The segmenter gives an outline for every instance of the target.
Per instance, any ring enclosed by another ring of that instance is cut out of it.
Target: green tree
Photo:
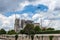
[[[19,30],[21,31],[18,33],[23,34],[26,32],[24,30]]]
[[[50,40],[53,40],[53,36],[49,36]]]
[[[36,34],[40,32],[41,30],[39,26],[36,26],[34,29],[34,30]]]
[[[31,40],[35,39],[34,38],[34,35],[31,35]]]
[[[24,30],[20,30],[20,32],[18,33],[22,34],[22,40],[23,40],[23,34],[25,33]]]
[[[18,34],[15,35],[15,40],[19,39],[18,38]]]
[[[3,29],[1,29],[0,32],[0,34],[6,34],[6,31]]]
[[[46,28],[42,28],[42,31],[46,31],[47,29]]]
[[[55,29],[53,28],[47,28],[47,31],[51,31]]]
[[[27,24],[24,29],[26,34],[30,35],[31,31],[35,30],[34,29],[34,25],[32,24]]]
[[[28,38],[32,37],[30,38],[33,40],[33,37],[31,36],[34,36],[34,25],[32,24],[27,24],[24,29],[25,33],[26,34],[30,37]]]
[[[8,33],[8,34],[13,35],[11,34],[15,34],[17,33],[13,30],[9,30]]]

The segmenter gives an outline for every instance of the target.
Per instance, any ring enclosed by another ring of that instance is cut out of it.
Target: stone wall
[[[60,40],[60,34],[37,34],[34,36],[34,40],[50,40],[50,37],[48,36],[53,36],[52,40]],[[0,38],[4,39],[3,38],[6,40],[15,40],[15,35],[0,35]],[[32,40],[30,39],[32,38],[27,35],[25,35],[19,34],[18,37],[19,35],[18,40]]]

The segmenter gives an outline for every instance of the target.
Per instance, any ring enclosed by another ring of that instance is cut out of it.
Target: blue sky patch
[[[42,4],[40,4],[36,6],[30,5],[25,6],[23,10],[14,12],[8,12],[5,14],[3,15],[9,16],[16,13],[17,14],[29,13],[31,13],[35,14],[37,10],[38,12],[39,10],[43,12],[47,12],[48,11],[48,7]]]

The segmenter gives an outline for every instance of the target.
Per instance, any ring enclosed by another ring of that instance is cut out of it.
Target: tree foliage
[[[29,39],[31,37],[32,40],[33,40],[35,31],[34,30],[34,25],[32,24],[27,24],[24,29],[20,31],[20,33],[24,34],[22,33],[29,35]]]
[[[36,26],[34,29],[35,33],[39,33],[41,30],[39,26]]]
[[[10,34],[15,34],[17,33],[13,30],[9,30],[8,33],[8,34],[12,35]]]
[[[49,28],[46,30],[50,31],[55,29],[54,28]]]
[[[19,39],[18,38],[18,34],[15,35],[15,40]]]
[[[18,33],[23,34],[26,32],[24,30],[19,30],[21,31]]]
[[[31,35],[31,40],[35,39],[34,38],[34,35]]]
[[[24,29],[26,34],[30,35],[30,34],[34,32],[34,25],[32,24],[27,24]]]
[[[6,31],[3,29],[1,29],[0,32],[0,34],[6,34]]]
[[[53,36],[49,36],[50,40],[53,40]]]

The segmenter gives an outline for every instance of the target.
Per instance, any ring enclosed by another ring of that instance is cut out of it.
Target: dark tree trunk
[[[35,39],[34,38],[34,36],[31,36],[31,40]]]
[[[15,35],[15,40],[19,39],[18,38],[18,35]]]

